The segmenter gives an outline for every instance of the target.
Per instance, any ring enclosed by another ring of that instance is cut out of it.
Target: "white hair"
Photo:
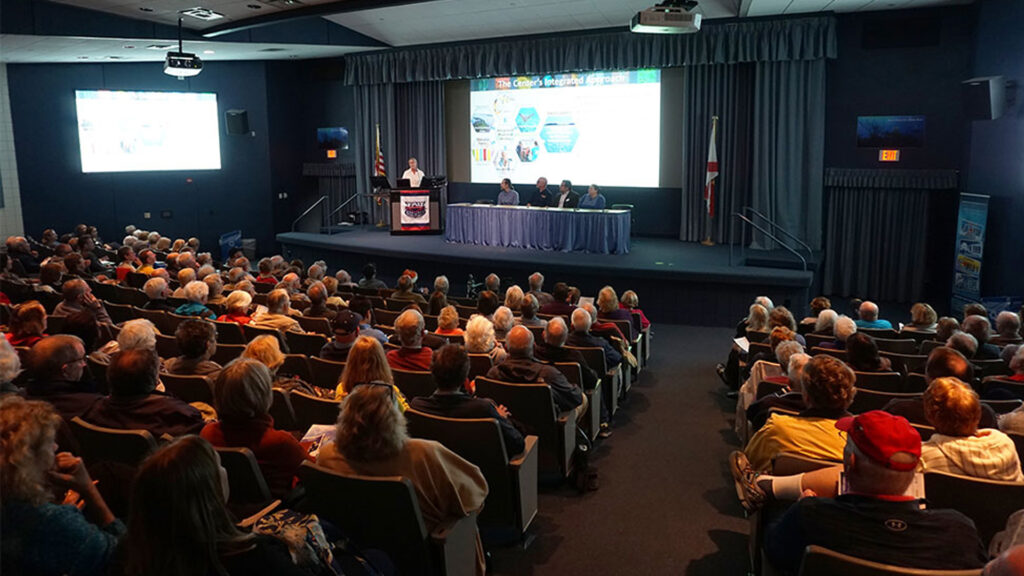
[[[539,291],[543,286],[545,279],[543,275],[539,272],[535,272],[529,276],[528,281],[529,286],[531,291]]]
[[[408,309],[401,313],[395,320],[395,331],[404,346],[412,346],[422,339],[422,334],[424,326],[424,319],[420,312],[413,309]]]
[[[764,307],[766,311],[771,312],[774,307],[772,300],[766,296],[759,296],[755,298],[754,302]]]
[[[857,327],[854,321],[849,316],[841,315],[836,320],[833,330],[836,339],[845,343],[846,339],[857,332]]]
[[[802,385],[803,369],[812,357],[805,353],[801,352],[790,355],[787,367],[787,375],[791,389],[798,390],[802,390]]]
[[[588,332],[590,329],[593,322],[593,318],[588,311],[582,308],[578,308],[573,311],[571,318],[572,327],[574,331]]]
[[[347,271],[342,269],[337,271],[335,275],[340,284],[347,284],[351,283],[351,276]]]
[[[831,333],[833,330],[837,319],[839,315],[834,309],[825,309],[820,312],[815,322],[814,332],[819,333]]]
[[[21,373],[21,365],[19,356],[14,348],[4,336],[0,332],[0,384],[4,384],[12,382]]]
[[[506,307],[514,309],[519,309],[522,304],[524,293],[522,289],[517,285],[513,285],[506,290],[504,304]]]
[[[797,341],[791,340],[779,342],[775,350],[775,354],[779,364],[783,371],[783,373],[787,373],[789,361],[794,354],[803,353],[805,348]]]
[[[496,274],[492,273],[485,278],[485,286],[488,290],[497,291],[500,287],[500,278]]]
[[[147,238],[149,243],[155,244],[160,238],[160,236],[159,232],[153,231],[148,234]]]
[[[435,278],[434,283],[434,290],[447,294],[450,288],[450,284],[448,279],[445,275],[440,275]]]
[[[996,322],[996,331],[1002,336],[1007,336],[1011,337],[1020,331],[1021,323],[1021,319],[1017,314],[1011,311],[1002,311],[997,315]]]
[[[563,318],[559,316],[549,320],[545,328],[544,335],[544,339],[546,343],[556,347],[562,347],[568,339],[568,330]]]
[[[163,297],[166,292],[168,285],[165,279],[158,277],[151,277],[144,285],[143,289],[146,294],[151,300],[160,299]]]
[[[202,304],[207,298],[209,294],[209,288],[206,283],[198,281],[191,281],[184,288],[184,295],[186,300]]]
[[[137,349],[151,350],[155,350],[157,330],[153,323],[147,319],[134,319],[125,322],[117,338],[118,346],[121,351]]]
[[[513,313],[511,309],[505,306],[500,306],[495,311],[493,315],[493,323],[497,330],[507,333],[514,325],[515,321]]]
[[[211,265],[206,264],[200,267],[197,272],[196,276],[198,280],[203,280],[208,276],[216,273],[216,269]]]
[[[464,336],[467,352],[472,353],[486,353],[495,347],[495,340],[494,327],[491,321],[481,315],[473,315],[467,324]]]
[[[252,296],[244,290],[234,290],[227,297],[224,304],[226,310],[240,309],[246,312],[252,303]]]

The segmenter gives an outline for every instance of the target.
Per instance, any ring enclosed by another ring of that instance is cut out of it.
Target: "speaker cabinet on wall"
[[[243,135],[252,136],[255,134],[250,131],[247,110],[227,110],[225,113],[225,123],[227,134],[232,135]]]
[[[971,120],[991,120],[999,118],[1003,113],[1005,105],[1006,83],[1002,76],[992,76],[990,77],[980,77],[967,80],[962,83],[963,101],[965,115]]]

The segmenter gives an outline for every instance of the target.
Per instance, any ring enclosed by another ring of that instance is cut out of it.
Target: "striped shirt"
[[[937,471],[992,480],[1020,482],[1024,481],[1020,461],[1013,442],[1006,434],[994,429],[982,429],[972,436],[962,437],[948,436],[936,433],[927,441],[922,443],[922,454],[919,467],[923,471]]]

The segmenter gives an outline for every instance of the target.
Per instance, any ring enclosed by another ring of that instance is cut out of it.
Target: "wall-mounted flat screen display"
[[[864,148],[884,148],[888,149],[911,148],[919,148],[924,146],[925,132],[925,115],[911,115],[909,116],[859,116],[857,120],[857,146]]]
[[[343,127],[332,127],[328,128],[317,128],[317,137],[318,147],[322,150],[347,150],[349,147],[349,133],[347,129]]]

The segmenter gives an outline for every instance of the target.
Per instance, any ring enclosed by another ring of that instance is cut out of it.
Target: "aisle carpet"
[[[735,439],[730,427],[732,408],[725,399],[713,366],[727,354],[731,336],[730,329],[660,325],[655,327],[652,361],[624,407],[616,417],[614,435],[600,445],[591,461],[600,471],[600,489],[581,496],[569,488],[541,490],[539,515],[533,526],[538,536],[528,549],[498,549],[493,551],[494,575],[722,575],[747,573],[747,524],[729,478],[726,459]]]

